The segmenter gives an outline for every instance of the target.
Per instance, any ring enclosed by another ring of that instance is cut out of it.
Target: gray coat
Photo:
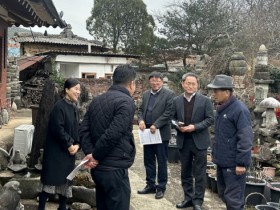
[[[163,87],[158,94],[157,98],[153,107],[152,118],[153,125],[155,125],[155,127],[160,129],[160,133],[161,135],[162,141],[169,141],[171,137],[171,128],[170,121],[172,117],[173,113],[172,114],[173,108],[173,99],[175,96],[174,92]],[[142,98],[142,103],[139,108],[138,113],[138,121],[144,120],[144,121],[151,93],[150,94],[150,90],[144,92]]]
[[[191,120],[191,124],[195,125],[196,131],[192,132],[192,136],[194,140],[197,149],[201,150],[206,149],[209,147],[210,143],[210,135],[208,129],[208,127],[212,125],[214,122],[214,117],[212,104],[210,98],[207,97],[199,93],[197,93],[196,92],[194,105]],[[184,94],[181,94],[175,98],[173,103],[174,107],[174,114],[173,118],[175,121],[179,121],[184,122]],[[183,146],[184,140],[184,133],[183,133],[179,131],[177,133],[177,145],[180,150]]]

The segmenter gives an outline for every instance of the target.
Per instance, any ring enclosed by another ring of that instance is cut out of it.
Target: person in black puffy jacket
[[[79,133],[82,149],[88,160],[84,166],[91,168],[91,174],[96,186],[96,205],[98,210],[129,210],[130,198],[131,191],[128,174],[128,168],[133,164],[136,152],[132,129],[132,123],[135,111],[135,104],[133,98],[131,97],[135,90],[135,85],[136,71],[129,65],[121,65],[116,68],[113,74],[113,84],[107,92],[95,98],[90,105],[81,124]]]

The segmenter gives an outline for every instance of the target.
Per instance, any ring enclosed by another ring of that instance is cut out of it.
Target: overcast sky
[[[74,34],[88,39],[93,39],[86,29],[86,19],[90,16],[91,10],[93,6],[93,0],[52,0],[58,12],[63,11],[64,14],[62,19],[72,26],[72,30]],[[159,12],[165,9],[168,4],[173,2],[175,0],[143,0],[146,5],[147,5],[147,9],[149,14],[154,14]],[[36,32],[44,32],[46,29],[49,34],[58,34],[63,30],[60,28],[56,28],[50,27],[48,28],[44,27],[38,28],[40,27],[33,27],[32,30]]]

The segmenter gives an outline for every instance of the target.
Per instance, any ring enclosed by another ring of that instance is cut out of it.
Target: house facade
[[[71,77],[74,78],[106,78],[110,79],[115,68],[120,65],[129,63],[131,58],[134,59],[138,59],[142,56],[139,55],[116,53],[109,52],[109,50],[104,43],[94,40],[90,40],[74,35],[71,30],[71,25],[68,25],[59,35],[50,35],[45,32],[45,34],[36,34],[32,36],[29,34],[20,33],[14,38],[16,42],[20,43],[20,52],[21,56],[31,56],[35,55],[44,56],[48,56],[52,58],[52,69],[48,69],[51,71],[55,68],[59,72],[62,77],[67,78]]]
[[[62,28],[66,26],[66,24],[61,18],[56,10],[52,0],[39,0],[35,1],[27,0],[1,0],[0,5],[0,68],[0,108],[6,108],[9,104],[9,99],[10,95],[6,93],[8,88],[7,85],[7,72],[9,65],[7,61],[7,46],[8,42],[7,39],[7,35],[8,27],[21,25],[25,27],[33,26],[60,27]]]

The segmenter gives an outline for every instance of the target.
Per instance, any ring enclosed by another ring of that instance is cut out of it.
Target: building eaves
[[[87,52],[69,51],[51,50],[52,51],[48,51],[35,54],[38,55],[71,55],[75,55],[92,56],[97,56],[114,57],[122,57],[131,58],[135,58],[139,59],[139,58],[143,57],[143,55],[131,54],[116,53],[108,52]]]
[[[66,25],[65,21],[62,20],[55,7],[52,0],[0,0],[0,18],[4,22],[8,24],[8,26],[13,26],[11,25],[19,26],[21,25],[25,27],[34,26],[40,26],[38,27],[44,26],[48,27],[50,26],[55,27],[59,27],[64,28]]]
[[[26,57],[20,58],[17,60],[17,64],[19,68],[19,71],[21,71],[29,67],[38,62],[42,61],[46,56],[33,56],[29,57]]]

